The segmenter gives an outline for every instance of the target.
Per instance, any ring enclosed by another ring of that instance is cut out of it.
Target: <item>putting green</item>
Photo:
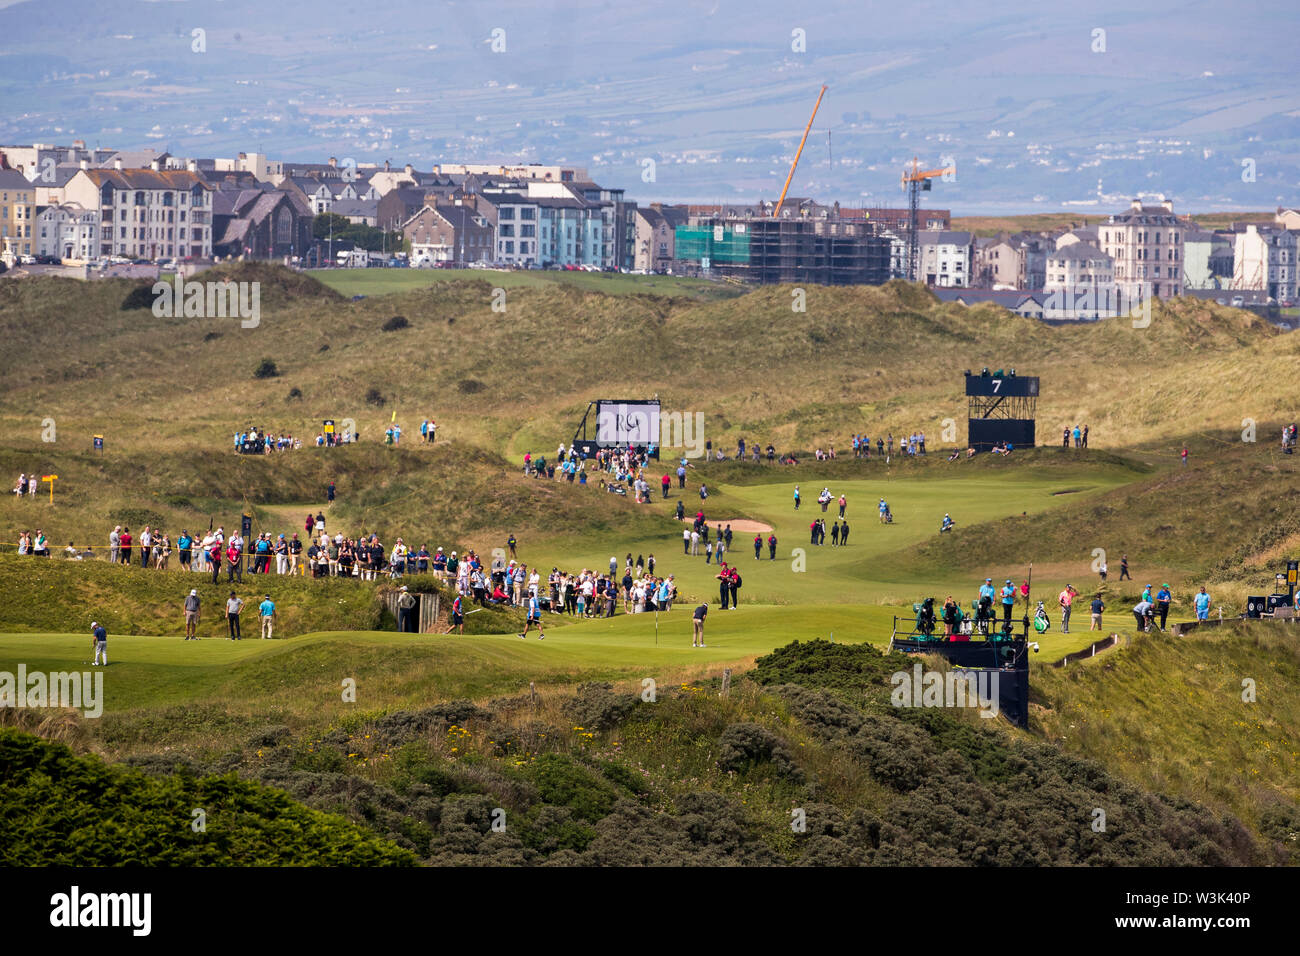
[[[815,500],[822,486],[801,485],[802,503],[797,512],[793,506],[794,482],[724,487],[703,503],[689,486],[684,500],[688,519],[701,509],[714,530],[713,514],[748,518],[771,524],[779,541],[775,560],[770,558],[765,534],[760,560],[754,560],[753,534],[735,534],[726,560],[738,566],[742,577],[741,604],[809,604],[880,603],[906,608],[923,596],[952,594],[966,605],[975,598],[981,581],[964,578],[918,580],[892,573],[885,556],[935,537],[945,511],[962,527],[1017,515],[1044,512],[1083,495],[1099,493],[1124,483],[1119,477],[1092,477],[1085,483],[1067,476],[1038,477],[1025,473],[921,480],[910,478],[841,481],[829,486],[837,502],[841,493],[847,498],[846,516],[851,530],[847,547],[833,547],[828,533],[839,513],[835,502],[824,513]],[[519,559],[548,571],[552,566],[576,572],[583,567],[607,571],[611,555],[617,559],[620,575],[626,555],[655,555],[657,574],[674,574],[680,591],[694,598],[718,599],[717,568],[702,555],[684,556],[680,526],[674,522],[673,529],[655,537],[634,539],[598,549],[586,539],[569,537],[519,542]],[[991,567],[984,573],[1000,583],[1004,578],[1024,579],[1024,567]],[[811,545],[809,523],[824,517],[828,530],[826,545]],[[1043,580],[1034,584],[1036,600],[1056,593],[1067,581]],[[878,521],[877,502],[882,496],[888,500],[895,522],[884,526]],[[673,514],[679,492],[674,488],[668,501],[657,499],[649,506]]]

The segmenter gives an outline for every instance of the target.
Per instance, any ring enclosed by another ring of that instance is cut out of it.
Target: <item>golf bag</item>
[[[1050,619],[1044,608],[1043,602],[1038,601],[1033,622],[1033,626],[1036,632],[1041,634],[1050,629]]]

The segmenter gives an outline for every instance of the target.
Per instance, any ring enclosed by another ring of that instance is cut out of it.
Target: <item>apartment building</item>
[[[36,239],[33,233],[36,218],[35,187],[22,173],[12,169],[2,169],[0,173],[0,257],[10,266],[21,256],[36,254]]]
[[[461,176],[476,175],[488,177],[559,183],[584,182],[589,181],[587,169],[582,167],[538,164],[485,164],[463,163],[441,163],[434,166],[434,172],[443,175]]]
[[[99,227],[98,254],[155,259],[163,257],[209,259],[213,254],[213,227],[212,188],[193,170],[177,170],[112,168],[79,170],[65,186],[66,200],[96,213]]]
[[[1118,308],[1112,259],[1088,242],[1076,241],[1064,245],[1047,255],[1044,291],[1044,318],[1092,320],[1115,315]]]
[[[37,236],[35,254],[66,259],[88,260],[97,256],[99,244],[99,218],[94,210],[88,210],[75,203],[66,203],[46,207],[37,215]]]
[[[1290,231],[1251,223],[1235,236],[1234,265],[1231,289],[1261,291],[1278,303],[1293,303],[1300,297],[1297,293],[1297,234]]]
[[[75,140],[70,147],[50,144],[14,145],[0,145],[0,157],[4,158],[0,165],[16,170],[33,183],[51,180],[53,170],[59,166],[78,166],[83,161],[94,167],[103,164],[115,150],[88,150],[83,140]]]
[[[541,263],[539,250],[541,215],[541,209],[537,202],[529,198],[525,193],[510,191],[495,191],[492,195],[484,194],[485,205],[491,205],[495,212],[496,219],[495,250],[495,262],[523,268],[537,267]]]
[[[917,236],[919,269],[919,277],[926,285],[940,287],[967,287],[971,285],[974,239],[970,231],[918,230]]]
[[[1132,301],[1140,300],[1148,290],[1157,298],[1168,299],[1183,295],[1183,237],[1188,225],[1174,214],[1172,201],[1165,200],[1156,205],[1144,205],[1140,199],[1133,199],[1128,210],[1109,217],[1098,226],[1101,250],[1113,259],[1115,281],[1120,294]]]
[[[1021,254],[1019,246],[1011,241],[1009,237],[1003,236],[976,239],[975,245],[975,261],[972,285],[989,289],[998,288],[1006,290],[1019,288]]]
[[[1205,231],[1190,227],[1183,237],[1183,258],[1184,291],[1227,288],[1231,283],[1234,271],[1235,235]]]
[[[647,207],[637,207],[634,211],[634,239],[631,269],[653,272],[667,271],[676,255],[675,248],[675,234],[677,227],[687,225],[688,215],[686,207],[651,204]]]

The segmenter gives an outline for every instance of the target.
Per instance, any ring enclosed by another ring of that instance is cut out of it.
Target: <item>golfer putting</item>
[[[702,603],[695,608],[693,614],[693,634],[692,647],[698,647],[702,648],[706,647],[703,641],[703,631],[705,619],[708,612],[708,607],[707,603]]]
[[[107,666],[107,636],[106,629],[97,622],[92,622],[92,648],[94,656],[93,666]]]

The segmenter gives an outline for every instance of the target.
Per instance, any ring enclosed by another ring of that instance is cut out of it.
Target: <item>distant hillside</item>
[[[322,418],[353,418],[365,436],[377,436],[395,411],[410,433],[423,415],[432,413],[453,436],[522,457],[568,438],[591,398],[658,395],[668,409],[703,411],[709,437],[724,445],[743,435],[788,449],[845,441],[853,431],[938,434],[945,418],[955,419],[964,442],[963,368],[1005,367],[1044,377],[1038,411],[1044,435],[1063,424],[1089,423],[1095,447],[1109,447],[1290,416],[1293,398],[1286,382],[1300,342],[1253,315],[1188,298],[1156,307],[1150,328],[1136,329],[1122,319],[1058,329],[987,306],[940,304],[924,289],[896,281],[883,287],[809,288],[800,313],[790,287],[768,287],[722,302],[698,303],[645,295],[609,296],[561,285],[508,291],[505,313],[492,312],[492,285],[483,280],[445,281],[427,288],[350,303],[296,274],[260,267],[246,274],[268,284],[260,327],[243,330],[236,319],[156,319],[148,309],[122,308],[139,285],[120,280],[87,283],[41,278],[0,283],[0,329],[10,361],[0,371],[0,419],[15,440],[40,438],[39,420],[54,417],[69,441],[107,432],[112,449],[151,448],[159,441],[223,448],[236,428],[252,423],[314,436]],[[278,377],[254,379],[253,372],[266,357],[276,362]],[[410,326],[390,333],[381,326],[397,314]]]
[[[1037,232],[1094,225],[1106,221],[1110,213],[1095,215],[1081,213],[1061,212],[998,217],[982,216],[952,217],[951,228],[955,230],[970,231],[979,236],[995,236],[1003,232],[1011,234],[1023,231]],[[1244,222],[1273,223],[1275,214],[1271,212],[1190,213],[1191,219],[1205,229],[1225,228],[1232,222],[1239,221]],[[1186,214],[1179,210],[1179,216]]]

